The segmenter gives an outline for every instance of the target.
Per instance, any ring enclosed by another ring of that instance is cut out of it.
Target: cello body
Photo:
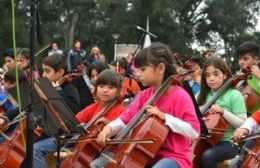
[[[101,110],[97,115],[92,118],[90,122],[84,126],[84,128],[87,132],[88,133],[83,136],[79,137],[79,139],[88,140],[84,142],[78,142],[71,155],[67,157],[63,160],[61,164],[61,168],[69,168],[73,167],[74,168],[89,167],[90,163],[98,156],[105,146],[106,145],[101,145],[97,143],[94,139],[96,139],[99,134],[103,129],[105,125],[105,123],[104,122],[100,122],[96,123],[98,119],[99,119],[107,113],[117,102],[117,100],[113,100],[115,101],[112,101]],[[78,139],[78,136],[74,138]]]
[[[259,137],[256,141],[256,144],[252,150],[252,152],[255,154],[252,154],[248,153],[248,154],[244,156],[243,161],[241,168],[259,168],[260,166],[260,140]]]
[[[256,106],[256,105],[260,103],[260,95],[257,93],[251,88],[250,87],[248,84],[247,86],[246,86],[241,89],[241,93],[244,95],[246,103],[246,106],[249,113],[251,114],[255,111],[253,111]]]
[[[205,123],[209,131],[210,135],[211,136],[207,138],[207,140],[211,146],[215,146],[222,138],[224,134],[227,129],[228,125],[224,118],[219,114],[206,114],[205,116],[206,120]],[[214,129],[217,130],[217,133],[214,132]]]
[[[152,139],[156,142],[152,144],[143,144],[131,143],[127,145],[124,145],[113,159],[116,160],[116,163],[111,162],[107,167],[108,168],[140,168],[144,167],[150,162],[151,162],[155,155],[158,150],[159,150],[167,136],[170,129],[166,126],[164,124],[161,120],[154,116],[151,117],[148,117],[142,120],[131,133],[131,138],[129,139]],[[153,131],[155,130],[161,130],[159,131]]]
[[[209,132],[209,136],[203,137],[196,142],[193,147],[194,151],[193,166],[193,168],[202,168],[203,166],[202,167],[201,157],[205,150],[214,146],[221,140],[228,127],[228,124],[220,114],[212,114],[207,112],[210,108],[212,104],[215,104],[215,102],[222,94],[224,92],[230,87],[236,86],[237,84],[240,80],[244,80],[246,77],[245,73],[234,77],[229,78],[218,90],[213,97],[204,106],[201,111],[201,112],[206,119],[204,122]]]
[[[25,157],[25,147],[23,143],[20,125],[18,125],[13,132],[10,138],[10,140],[6,140],[2,143],[0,145],[0,167],[3,168],[7,167],[10,168],[16,168],[20,167],[20,166],[23,161]],[[25,137],[26,135],[26,123],[24,119],[22,125],[24,133]]]
[[[74,149],[73,148],[72,154],[64,159],[61,164],[61,168],[88,168],[90,164],[90,162],[94,160],[97,157],[104,147],[96,142],[97,141],[93,141],[89,140],[89,141],[82,142],[78,142]],[[80,139],[95,139],[102,130],[105,125],[104,123],[100,123],[98,124],[93,126],[89,128],[89,133],[84,136],[80,137]]]
[[[199,139],[193,142],[195,144],[191,145],[193,146],[194,159],[193,157],[193,168],[202,168],[203,166],[202,167],[201,157],[204,152],[205,151],[210,148],[216,145],[222,138],[226,130],[228,125],[224,118],[218,114],[209,114],[209,113],[205,115],[205,119],[206,117],[205,123],[209,131],[210,136],[202,139]],[[218,129],[218,134],[214,133],[214,129]]]

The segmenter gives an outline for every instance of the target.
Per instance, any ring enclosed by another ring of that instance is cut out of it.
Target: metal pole
[[[26,159],[25,157],[26,168],[33,168],[33,137],[34,129],[33,131],[34,118],[32,110],[32,106],[33,102],[32,98],[33,94],[33,80],[34,62],[34,51],[35,47],[34,46],[35,42],[36,18],[36,1],[38,0],[31,0],[31,19],[30,46],[30,66],[31,64],[30,71],[31,69],[30,76],[31,79],[30,84],[29,103],[28,107],[26,123],[27,130],[26,147]]]
[[[116,50],[117,46],[117,40],[115,38],[114,47],[114,60],[116,60],[117,54]]]

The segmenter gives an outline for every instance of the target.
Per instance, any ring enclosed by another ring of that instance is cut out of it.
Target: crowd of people
[[[138,126],[148,124],[150,118],[155,118],[160,125],[159,130],[144,127],[160,138],[160,129],[166,127],[167,131],[162,143],[154,153],[147,154],[149,147],[154,149],[153,144],[135,144],[141,153],[146,153],[147,162],[141,163],[131,163],[136,167],[171,168],[189,168],[193,167],[216,168],[220,162],[231,159],[230,168],[240,168],[243,164],[243,160],[247,154],[243,148],[253,150],[258,145],[259,137],[250,139],[243,144],[244,139],[253,135],[260,133],[259,121],[260,115],[260,50],[258,45],[250,41],[242,43],[236,50],[235,54],[239,59],[238,63],[241,69],[237,74],[233,74],[226,62],[211,51],[205,52],[201,55],[185,58],[177,53],[173,54],[166,45],[158,42],[152,44],[148,47],[141,50],[134,56],[130,53],[127,58],[121,58],[108,63],[104,54],[103,55],[97,46],[92,48],[89,55],[82,49],[80,41],[75,41],[73,49],[69,50],[66,57],[56,42],[52,44],[51,49],[41,63],[42,74],[34,70],[31,77],[30,69],[35,65],[30,65],[29,57],[30,51],[26,48],[18,48],[15,54],[12,49],[6,50],[2,55],[4,63],[3,67],[4,71],[2,82],[0,97],[1,108],[0,127],[7,125],[19,114],[19,105],[8,92],[16,86],[16,75],[20,82],[26,82],[33,78],[46,77],[64,100],[80,124],[90,123],[103,109],[108,111],[94,123],[101,123],[105,125],[92,140],[103,146],[109,146],[92,160],[87,163],[86,167],[99,168],[119,164],[129,164],[131,159],[115,159],[118,163],[111,163],[112,158],[128,157],[127,151],[122,151],[123,147],[117,145],[107,145],[108,141],[122,137],[126,134],[130,137],[130,132],[137,131]],[[214,136],[207,124],[211,115],[221,118],[225,123],[225,129],[217,142],[213,145],[207,142],[208,147],[200,153],[198,162],[192,157],[195,153],[193,146],[202,139],[202,125],[206,124],[210,136]],[[54,137],[43,132],[35,141],[33,145],[33,167],[38,168],[48,167],[44,156],[56,152],[57,148]],[[15,128],[20,126],[15,123],[3,133],[10,136]],[[196,109],[208,105],[205,114],[198,114]],[[5,136],[0,136],[0,146],[7,141]],[[136,122],[133,127],[129,127],[140,114],[142,119]],[[70,146],[71,153],[82,141]],[[185,81],[189,86],[191,93],[184,86]],[[62,158],[62,168],[68,158]],[[164,89],[161,95],[157,96],[158,91]],[[165,85],[169,78],[173,78],[169,84]],[[229,79],[233,79],[230,85],[226,85]],[[18,65],[18,75],[14,68]],[[259,156],[259,151],[255,154]],[[149,133],[148,137],[153,136]],[[156,100],[151,102],[152,98]]]

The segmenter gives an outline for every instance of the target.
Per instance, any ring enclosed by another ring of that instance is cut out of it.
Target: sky
[[[217,49],[216,50],[217,54],[220,54],[221,55],[225,53],[224,47],[224,43],[222,39],[216,34],[215,35],[215,39],[219,39],[215,41],[217,41],[217,45],[220,47]],[[199,51],[207,50],[208,49],[204,46],[199,45],[196,41],[192,44],[192,49],[195,49]],[[260,16],[259,14],[258,19],[256,26],[256,31],[259,32],[260,32]]]
[[[212,35],[214,38],[216,42],[216,43],[212,45],[216,46],[216,49],[215,49],[218,55],[219,54],[221,55],[225,53],[224,47],[224,43],[223,41],[217,33],[216,34],[212,34]],[[204,46],[199,45],[197,41],[196,41],[191,45],[192,49],[194,49],[200,51],[206,50],[208,49]],[[256,31],[259,32],[260,32],[260,12],[257,17],[258,19],[256,26]],[[197,12],[201,12],[200,11],[205,4],[206,3],[202,2],[197,9]]]
[[[259,14],[258,21],[256,28],[257,31],[260,32],[260,16]]]

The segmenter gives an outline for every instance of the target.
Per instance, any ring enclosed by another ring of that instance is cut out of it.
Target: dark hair
[[[127,59],[123,57],[123,59],[122,57],[119,61],[119,66],[126,70],[127,70],[128,66],[128,64]]]
[[[67,72],[67,65],[63,59],[61,58],[63,57],[58,56],[54,54],[54,55],[49,56],[44,58],[42,62],[42,64],[44,64],[48,66],[49,66],[54,69],[55,73],[56,72],[60,69],[64,69],[65,73]]]
[[[132,74],[130,67],[126,58],[124,57],[123,57],[118,60],[116,60],[112,62],[111,63],[112,66],[117,66],[117,62],[119,66],[125,70],[125,74],[122,75],[130,77]]]
[[[203,58],[206,58],[206,55],[212,56],[212,54],[215,54],[215,51],[211,49],[205,51],[203,51],[202,54],[201,54]]]
[[[107,69],[108,69],[106,64],[101,62],[95,64],[91,67],[90,68],[88,72],[88,76],[91,77],[91,72],[94,68],[96,70],[98,74]]]
[[[138,68],[142,67],[143,66],[148,66],[146,65],[151,64],[155,67],[162,63],[166,66],[164,75],[163,80],[164,81],[170,76],[176,74],[176,70],[173,65],[174,63],[172,54],[168,48],[168,47],[161,43],[157,42],[156,43],[152,43],[148,48],[145,48],[138,52],[134,60],[134,65]]]
[[[239,58],[246,54],[250,54],[253,57],[259,57],[260,53],[259,55],[259,48],[257,44],[251,41],[247,41],[243,43],[237,48],[237,49],[235,53]]]
[[[51,45],[52,48],[53,44],[57,44],[56,45],[58,48],[59,46],[57,42],[53,42]]]
[[[122,86],[122,76],[114,71],[115,70],[106,70],[102,71],[99,75],[95,84],[95,92],[97,91],[97,87],[100,85],[111,85],[117,88],[118,92],[117,98],[120,98],[120,94]]]
[[[15,68],[11,70],[8,70],[4,75],[4,81],[9,81],[7,82],[15,83],[16,81],[16,70]],[[18,69],[18,78],[19,82],[23,82],[26,81],[26,76],[24,72]]]
[[[21,55],[22,56],[26,59],[28,60],[30,56],[30,50],[27,48],[21,48],[17,49],[17,55]]]
[[[8,49],[4,51],[2,56],[4,57],[2,58],[9,57],[10,57],[14,59],[14,53],[13,49]]]
[[[191,61],[199,65],[200,68],[204,67],[203,66],[204,59],[200,56],[192,56],[190,59]]]
[[[81,45],[81,41],[79,40],[75,40],[74,42],[74,46],[76,43],[80,43]]]
[[[210,90],[210,89],[206,82],[205,73],[206,69],[210,66],[212,66],[218,69],[224,74],[225,74],[227,78],[226,78],[224,82],[225,82],[230,78],[232,77],[232,73],[230,69],[226,63],[221,58],[215,57],[214,58],[210,58],[205,61],[202,71],[201,82],[201,88],[202,88],[199,94],[198,99],[198,105],[202,105],[206,103],[206,98],[207,94]]]
[[[84,60],[82,63],[86,68],[86,73],[88,76],[90,73],[91,68],[92,69],[94,65],[89,62],[88,60]],[[89,77],[90,77],[91,76],[89,76]]]

